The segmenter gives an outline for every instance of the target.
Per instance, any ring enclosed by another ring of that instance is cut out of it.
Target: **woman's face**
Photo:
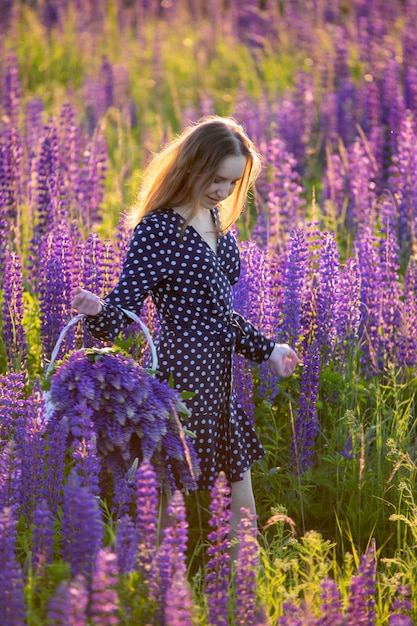
[[[212,209],[233,193],[236,185],[243,176],[246,166],[247,161],[245,156],[239,155],[227,157],[221,162],[216,172],[212,183],[208,185],[206,189],[204,189],[201,202],[202,207],[208,209]]]

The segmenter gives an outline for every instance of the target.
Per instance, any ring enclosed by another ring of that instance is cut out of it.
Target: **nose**
[[[228,197],[232,192],[233,188],[231,184],[229,183],[222,183],[218,188],[216,192],[216,194],[218,199],[224,199]]]

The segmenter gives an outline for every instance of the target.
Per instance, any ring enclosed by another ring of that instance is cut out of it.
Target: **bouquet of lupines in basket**
[[[71,353],[58,364],[50,379],[48,394],[48,431],[52,432],[64,419],[67,423],[69,447],[93,439],[104,471],[114,475],[127,472],[134,464],[146,459],[152,463],[161,486],[168,492],[178,488],[186,490],[193,489],[198,472],[198,464],[191,441],[192,434],[185,430],[181,421],[188,413],[180,394],[166,383],[149,374],[135,361],[121,352],[93,348]]]

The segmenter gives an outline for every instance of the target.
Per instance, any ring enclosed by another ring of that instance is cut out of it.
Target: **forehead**
[[[237,180],[242,178],[246,165],[247,160],[245,156],[241,155],[236,155],[227,157],[221,161],[216,171],[216,177],[223,178],[229,180]]]

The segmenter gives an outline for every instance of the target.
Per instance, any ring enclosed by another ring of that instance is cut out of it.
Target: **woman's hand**
[[[75,309],[80,313],[87,315],[93,316],[97,315],[101,312],[103,304],[101,299],[97,296],[89,291],[85,290],[80,287],[76,287],[74,291],[73,299],[71,305]]]
[[[299,362],[299,359],[296,353],[291,347],[286,344],[276,344],[271,354],[268,362],[276,375],[280,377],[289,377],[294,371]]]

